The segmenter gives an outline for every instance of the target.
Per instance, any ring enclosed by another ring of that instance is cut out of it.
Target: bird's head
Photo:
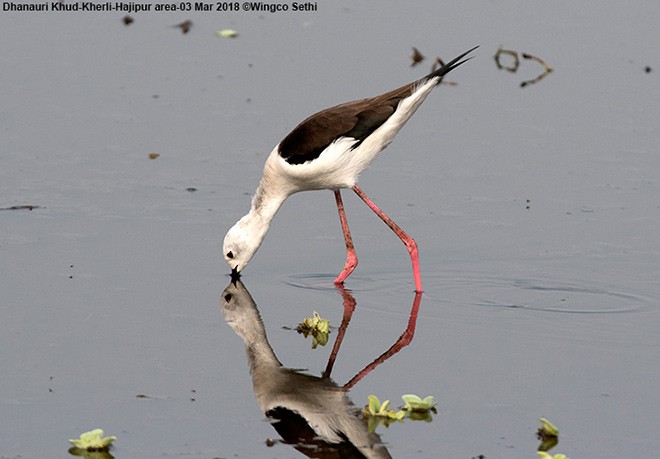
[[[268,225],[260,217],[248,214],[236,223],[227,233],[224,240],[223,249],[224,256],[232,271],[232,275],[237,276],[245,267],[252,258],[260,246],[268,229]]]

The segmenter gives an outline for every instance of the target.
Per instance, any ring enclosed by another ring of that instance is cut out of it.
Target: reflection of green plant
[[[372,433],[381,421],[387,428],[391,422],[400,421],[404,418],[406,413],[403,411],[397,411],[393,409],[387,409],[390,402],[388,399],[381,403],[377,397],[373,395],[368,395],[369,403],[365,408],[363,413],[368,422],[368,431]]]
[[[434,396],[428,396],[422,400],[419,396],[412,394],[406,394],[402,396],[402,399],[405,404],[402,409],[410,412],[411,413],[427,413],[430,411],[436,414],[437,410],[434,407],[438,404],[434,402]]]
[[[299,333],[303,334],[306,338],[311,334],[313,338],[312,347],[314,350],[318,344],[325,346],[328,341],[330,324],[328,320],[320,317],[318,313],[314,310],[312,318],[305,318],[303,322],[299,323],[296,329]]]
[[[537,431],[537,437],[541,442],[537,449],[541,452],[547,451],[551,449],[557,445],[558,441],[558,430],[555,425],[545,418],[540,418],[541,427]]]
[[[542,451],[538,451],[537,454],[543,459],[571,459],[567,456],[563,454],[556,454],[553,456],[550,454],[546,452]]]
[[[94,429],[94,430],[81,434],[79,439],[72,439],[68,441],[75,447],[71,449],[76,449],[89,452],[107,452],[111,446],[112,442],[116,440],[116,436],[103,437],[104,433],[102,429]]]
[[[71,455],[76,456],[82,457],[85,459],[115,459],[113,455],[107,451],[99,451],[91,452],[74,447],[71,447],[68,451]]]

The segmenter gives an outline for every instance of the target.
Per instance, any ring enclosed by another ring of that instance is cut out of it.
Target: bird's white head
[[[224,240],[223,249],[224,256],[234,274],[240,273],[252,258],[260,246],[268,230],[269,223],[256,214],[250,213],[239,220],[227,233]]]

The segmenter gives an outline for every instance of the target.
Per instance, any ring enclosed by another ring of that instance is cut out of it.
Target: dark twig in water
[[[187,34],[190,30],[193,24],[192,20],[187,20],[179,24],[172,26],[180,28],[183,34]]]
[[[31,210],[40,208],[40,206],[34,205],[18,205],[16,206],[7,207],[3,208],[0,208],[0,211],[7,210],[28,210],[33,211]]]
[[[514,73],[518,70],[520,63],[519,57],[517,52],[512,50],[505,50],[500,47],[494,56],[495,61],[498,69],[503,69],[508,71]],[[514,60],[513,65],[509,66],[503,65],[500,60],[502,54],[511,56]]]
[[[540,81],[553,71],[553,68],[551,67],[544,61],[538,57],[527,53],[521,53],[523,58],[536,61],[544,67],[545,71],[533,79],[521,82],[521,87],[524,87],[530,84],[534,84]]]
[[[513,50],[505,50],[500,47],[494,56],[495,61],[498,68],[506,70],[512,73],[516,73],[520,66],[520,60],[518,56],[518,52]],[[540,81],[553,71],[553,68],[540,58],[534,55],[527,53],[521,53],[522,58],[535,61],[542,65],[546,70],[535,78],[521,82],[519,86],[524,87],[528,85],[537,83]],[[502,55],[507,55],[512,57],[514,61],[511,66],[503,65],[500,60]]]
[[[425,56],[415,47],[413,47],[413,54],[411,57],[412,60],[411,67],[413,67],[422,62],[425,58]]]

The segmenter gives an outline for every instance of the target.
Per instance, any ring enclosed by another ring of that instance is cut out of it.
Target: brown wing
[[[409,84],[403,87],[376,97],[346,103],[320,111],[303,121],[280,142],[279,154],[291,164],[300,164],[317,158],[325,148],[338,138],[349,137],[357,140],[355,147],[386,121],[394,112],[400,100],[408,96],[412,91],[413,85]]]
[[[317,158],[325,148],[338,138],[349,137],[357,140],[353,148],[357,147],[360,143],[387,120],[395,111],[400,101],[412,94],[416,87],[432,78],[437,76],[441,77],[465,61],[459,60],[476,48],[473,48],[420,80],[410,83],[381,95],[374,97],[341,104],[321,111],[311,116],[302,122],[279,143],[279,155],[291,164],[301,164]]]

